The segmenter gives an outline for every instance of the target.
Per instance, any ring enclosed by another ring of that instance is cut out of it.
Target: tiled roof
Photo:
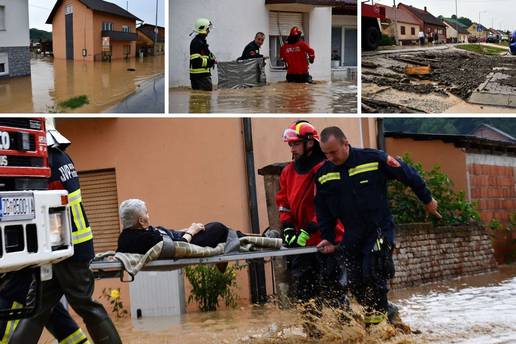
[[[82,3],[89,8],[94,11],[111,14],[113,15],[136,20],[142,20],[115,4],[106,1],[100,0],[78,0]],[[46,22],[48,24],[52,24],[53,18],[58,9],[64,1],[62,0],[58,0],[55,5],[50,14]]]
[[[154,38],[155,32],[154,34],[155,25],[147,24],[143,24],[136,29],[141,32],[147,37],[152,40],[154,40]],[[157,42],[161,42],[160,43],[164,42],[164,28],[159,26],[158,27],[158,31]]]
[[[439,19],[434,16],[430,13],[424,10],[419,9],[412,6],[405,5],[400,3],[400,5],[404,6],[411,12],[426,23],[441,26],[445,26],[443,22]]]
[[[469,31],[468,31],[466,26],[456,20],[455,20],[451,18],[444,18],[443,21],[445,22],[453,28],[456,29],[457,29],[458,26],[458,32],[461,34],[469,34]]]

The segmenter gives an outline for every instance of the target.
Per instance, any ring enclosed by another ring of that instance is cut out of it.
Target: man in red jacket
[[[288,82],[306,83],[307,82],[311,83],[312,79],[308,72],[308,62],[313,63],[315,58],[315,52],[305,41],[301,39],[302,33],[298,27],[294,26],[291,30],[286,44],[281,47],[280,53],[280,57],[285,63],[287,67],[287,74],[286,78]]]
[[[280,177],[280,190],[275,197],[283,232],[284,246],[291,247],[316,246],[321,240],[319,229],[315,213],[314,194],[314,176],[326,158],[319,147],[319,137],[315,128],[307,121],[301,120],[292,124],[284,133],[284,141],[289,144],[293,160],[283,170]],[[329,302],[342,301],[344,297],[344,289],[339,282],[342,272],[335,256],[329,256],[318,253],[290,256],[287,261],[289,271],[292,277],[291,297],[298,300],[305,301],[315,297],[321,297]],[[338,240],[342,239],[344,228],[339,224],[336,229]]]

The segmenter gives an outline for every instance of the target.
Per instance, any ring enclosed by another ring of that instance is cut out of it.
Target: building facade
[[[142,52],[146,55],[163,55],[165,51],[165,31],[164,27],[157,26],[158,32],[156,37],[155,30],[156,26],[151,24],[141,24],[137,29],[138,39],[136,44],[136,48],[138,53]]]
[[[469,33],[466,26],[453,19],[444,18],[443,21],[446,26],[446,34],[447,42],[451,43],[453,42],[464,43],[468,43],[468,37]]]
[[[402,42],[402,44],[416,44],[419,38],[419,33],[421,29],[420,22],[416,16],[404,7],[392,7],[375,3],[375,6],[385,8],[386,21],[382,23],[382,32],[391,37],[398,37],[398,40]]]
[[[446,43],[446,27],[444,23],[439,19],[432,15],[428,10],[426,6],[422,9],[420,9],[400,3],[398,6],[399,9],[402,8],[412,13],[418,19],[420,28],[422,28],[425,34],[427,39],[429,38],[432,33],[438,35],[437,41],[436,43]]]
[[[297,1],[293,0],[249,0],[245,1],[231,0],[214,0],[200,1],[175,0],[170,5],[170,26],[171,38],[169,70],[171,87],[190,85],[189,76],[189,48],[195,21],[199,18],[207,18],[212,21],[214,27],[207,39],[211,50],[219,61],[234,61],[241,55],[244,48],[254,37],[257,32],[265,32],[266,39],[260,51],[264,56],[268,56],[266,71],[267,80],[272,82],[285,80],[286,71],[283,64],[279,59],[280,47],[294,25],[300,27],[304,34],[306,40],[315,51],[315,62],[310,65],[310,73],[315,80],[331,81],[332,77],[332,58],[334,69],[347,71],[350,67],[356,71],[357,41],[356,0]],[[212,74],[213,82],[217,83],[216,69]]]
[[[28,1],[0,0],[0,78],[18,77],[30,75],[31,71],[30,64],[30,51],[29,24]]]
[[[136,29],[136,21],[140,19],[115,4],[100,0],[58,0],[48,18],[46,24],[52,24],[53,50],[55,58],[86,61],[97,61],[126,58],[135,56],[137,36]]]

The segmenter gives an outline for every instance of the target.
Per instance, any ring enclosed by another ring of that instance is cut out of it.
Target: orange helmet
[[[298,36],[302,35],[302,31],[296,26],[292,27],[290,32],[290,36]]]
[[[319,136],[317,131],[312,124],[305,120],[300,120],[290,125],[287,129],[286,128],[283,134],[283,138],[284,142],[297,142],[306,141],[312,139],[319,141]]]

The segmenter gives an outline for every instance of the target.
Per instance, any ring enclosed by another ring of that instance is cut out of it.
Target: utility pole
[[[456,24],[457,38],[456,43],[459,43],[459,29],[458,12],[458,0],[455,0],[456,8]]]
[[[394,9],[395,15],[395,43],[397,47],[399,44],[398,26],[397,13],[397,11],[396,0],[393,0]]]
[[[158,1],[160,0],[156,0],[156,10],[155,21],[154,38],[154,48],[153,46],[154,55],[156,55],[157,51],[157,38],[159,30],[158,29]]]

